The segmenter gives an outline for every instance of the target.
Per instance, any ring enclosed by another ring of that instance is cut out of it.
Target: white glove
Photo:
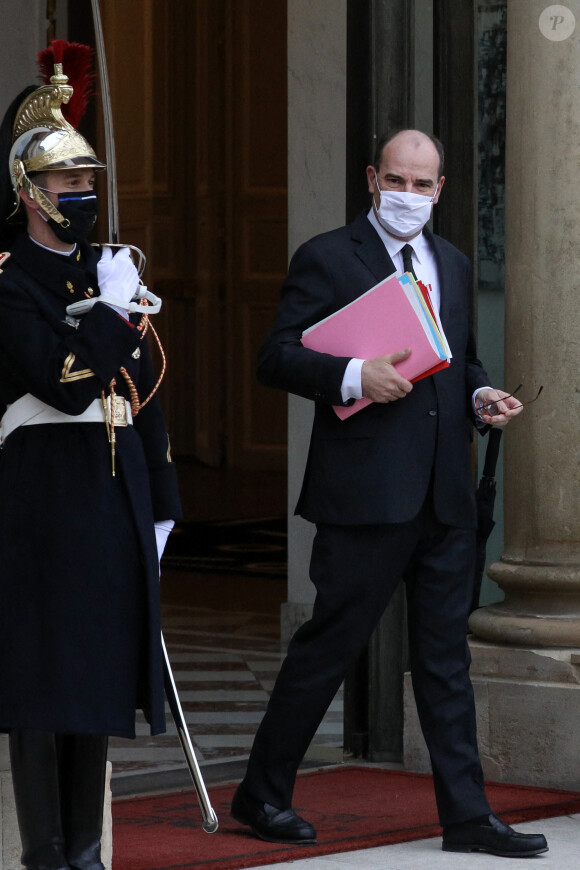
[[[174,524],[174,520],[167,520],[165,521],[160,521],[155,523],[155,533],[158,555],[159,561],[161,560],[168,536],[173,528]]]
[[[102,252],[101,258],[97,264],[97,274],[100,293],[98,300],[127,311],[130,303],[136,294],[139,283],[139,276],[136,268],[131,259],[130,248],[122,248],[113,256],[112,248],[105,246]]]

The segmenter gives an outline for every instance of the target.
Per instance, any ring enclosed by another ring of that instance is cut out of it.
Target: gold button
[[[94,292],[93,288],[89,287],[88,286],[87,291],[88,295],[91,297],[93,296]]]
[[[74,288],[71,282],[69,281],[68,280],[66,285],[69,291],[69,293],[73,294],[74,292]]]

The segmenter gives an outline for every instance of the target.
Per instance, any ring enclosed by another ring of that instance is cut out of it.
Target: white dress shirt
[[[416,277],[429,287],[433,306],[439,312],[440,300],[440,290],[438,274],[434,255],[422,233],[408,242],[413,249],[412,262]],[[402,274],[404,269],[402,249],[407,242],[392,236],[382,227],[371,208],[367,216],[370,222],[381,238],[398,274]],[[362,398],[361,371],[364,360],[352,358],[345,371],[341,387],[341,393],[344,403],[352,398],[357,399]]]

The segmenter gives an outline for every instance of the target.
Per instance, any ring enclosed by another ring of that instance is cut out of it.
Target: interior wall
[[[26,86],[37,83],[38,70],[36,64],[37,53],[46,46],[46,0],[18,0],[18,15],[14,15],[15,5],[14,0],[0,0],[0,20],[2,24],[0,31],[0,43],[2,59],[2,75],[0,79],[0,112],[2,117],[12,99]]]

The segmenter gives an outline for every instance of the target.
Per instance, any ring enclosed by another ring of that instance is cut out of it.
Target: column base
[[[493,563],[488,567],[488,575],[496,581],[505,593],[505,600],[476,610],[470,617],[469,626],[474,635],[483,640],[494,643],[536,648],[545,647],[580,648],[580,565],[576,550],[568,556],[570,561],[557,560],[557,553],[543,547],[534,552],[534,562],[503,555],[501,560]]]
[[[580,769],[578,765],[577,723],[580,719],[580,649],[559,649],[508,647],[470,638],[472,657],[471,676],[475,695],[480,756],[486,781],[580,790]],[[404,685],[404,769],[430,773],[430,763],[418,721],[410,677],[406,673]]]
[[[513,645],[528,648],[580,648],[580,619],[577,614],[564,615],[521,612],[509,602],[500,603],[480,608],[472,613],[469,622],[469,626],[474,635],[488,642]]]

